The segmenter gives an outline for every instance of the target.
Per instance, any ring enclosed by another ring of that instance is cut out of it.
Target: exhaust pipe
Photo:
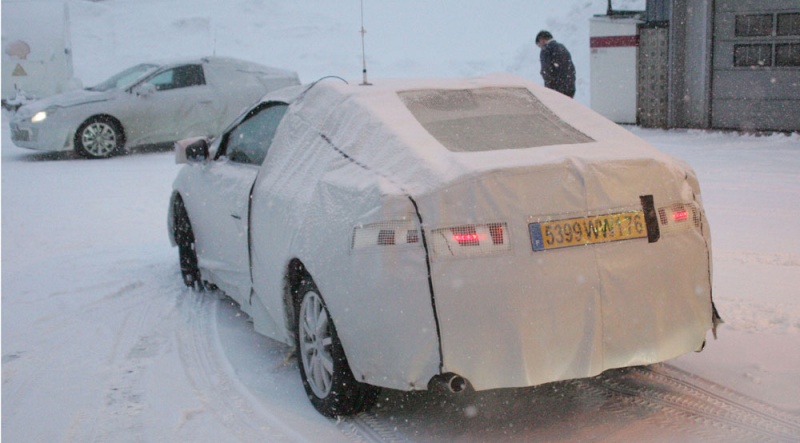
[[[460,393],[466,390],[467,386],[467,381],[462,377],[453,373],[445,373],[433,377],[429,383],[429,389],[432,390],[447,391],[451,393]]]

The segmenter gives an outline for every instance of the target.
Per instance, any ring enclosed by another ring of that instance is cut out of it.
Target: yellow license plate
[[[553,221],[530,223],[529,228],[533,250],[537,251],[592,244],[648,237],[643,211],[633,211],[605,215],[580,217]]]

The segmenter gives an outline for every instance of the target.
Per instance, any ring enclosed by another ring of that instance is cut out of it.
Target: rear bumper
[[[625,163],[583,165],[571,162],[530,172],[490,175],[457,184],[442,193],[428,196],[421,204],[428,226],[434,229],[468,223],[507,223],[509,246],[506,250],[488,250],[485,255],[432,254],[432,276],[442,349],[442,372],[451,372],[467,378],[476,390],[537,385],[548,382],[596,375],[608,369],[661,362],[700,348],[712,323],[710,237],[704,214],[685,172],[648,159],[635,159]],[[642,209],[642,195],[653,195],[656,208],[688,207],[687,215],[697,216],[678,229],[658,215],[661,236],[575,246],[546,250],[535,250],[530,229],[532,223]],[[451,205],[454,196],[465,196],[464,201],[479,202],[473,205]]]
[[[678,238],[674,235],[649,245],[645,239],[595,245],[538,253],[516,250],[513,256],[498,256],[487,259],[438,263],[434,266],[436,302],[441,330],[444,372],[452,372],[467,378],[476,390],[535,385],[548,382],[596,375],[607,369],[660,362],[700,348],[711,325],[710,279],[704,246],[695,239]]]

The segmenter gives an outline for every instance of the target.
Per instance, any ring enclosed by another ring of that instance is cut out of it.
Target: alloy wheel
[[[299,317],[300,321],[299,334],[300,353],[309,386],[317,397],[324,398],[330,394],[332,385],[334,370],[334,358],[332,354],[333,339],[330,328],[330,319],[327,311],[320,296],[314,292],[310,291],[303,296]]]

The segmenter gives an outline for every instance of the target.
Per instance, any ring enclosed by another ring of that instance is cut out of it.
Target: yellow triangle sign
[[[26,72],[20,64],[17,64],[14,70],[13,71],[12,76],[27,76],[27,74]]]

